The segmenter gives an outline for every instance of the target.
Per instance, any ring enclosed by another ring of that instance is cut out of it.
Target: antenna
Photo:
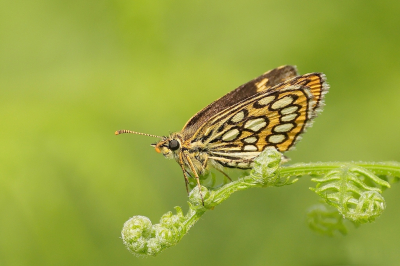
[[[159,138],[163,138],[163,137],[155,135],[143,133],[133,131],[129,130],[117,130],[115,133],[115,135],[118,135],[126,133],[135,134],[147,136]]]

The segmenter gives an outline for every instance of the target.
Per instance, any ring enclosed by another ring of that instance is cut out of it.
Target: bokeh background
[[[89,1],[65,0],[9,1],[1,0],[0,8],[0,265],[297,265],[399,265],[400,187],[396,186],[384,193],[388,206],[383,216],[374,223],[355,228],[351,225],[348,236],[323,237],[309,230],[305,222],[307,208],[318,201],[318,197],[307,188],[312,185],[307,177],[289,187],[249,190],[237,193],[213,211],[207,213],[176,246],[153,258],[136,258],[125,249],[119,234],[124,222],[133,215],[145,215],[156,224],[162,215],[177,205],[187,210],[187,197],[180,168],[175,162],[166,160],[149,146],[156,139],[131,135],[114,136],[115,129],[128,129],[160,135],[179,130],[192,115],[214,100],[240,85],[270,69],[286,64],[296,64],[300,73],[325,72],[331,86],[324,111],[298,144],[296,150],[287,153],[293,162],[340,161],[400,161],[399,121],[400,107],[400,1],[272,1],[250,0],[228,1],[149,1],[115,0]]]

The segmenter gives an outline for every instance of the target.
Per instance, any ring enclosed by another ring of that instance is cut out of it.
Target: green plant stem
[[[202,186],[201,190],[204,200],[204,205],[197,186],[189,194],[189,210],[185,216],[180,207],[175,207],[176,213],[168,212],[161,217],[159,224],[152,225],[150,220],[143,216],[134,216],[126,222],[122,231],[122,239],[127,248],[134,254],[138,256],[155,256],[165,249],[177,244],[181,239],[206,211],[214,208],[228,198],[235,192],[255,187],[264,187],[289,185],[295,183],[300,176],[308,175],[315,176],[324,176],[319,178],[313,178],[312,181],[317,182],[316,188],[312,188],[326,203],[336,208],[338,214],[323,208],[314,208],[310,218],[313,227],[329,234],[334,230],[345,232],[340,217],[346,218],[357,223],[371,222],[382,213],[385,208],[385,202],[381,194],[383,190],[400,179],[400,163],[394,162],[372,163],[365,162],[349,163],[332,162],[328,163],[302,163],[286,166],[280,166],[282,155],[273,148],[268,148],[256,158],[254,167],[249,175],[215,189],[208,189]],[[338,223],[332,224],[332,217],[336,217]],[[324,220],[325,216],[330,220]]]
[[[329,162],[325,163],[300,163],[281,167],[279,172],[282,177],[314,175],[322,175],[327,173],[332,170],[339,168],[348,163],[338,162]],[[367,169],[377,175],[391,176],[396,178],[400,178],[400,163],[396,162],[382,162],[378,163],[374,162],[352,162],[351,164],[359,166],[363,168]]]

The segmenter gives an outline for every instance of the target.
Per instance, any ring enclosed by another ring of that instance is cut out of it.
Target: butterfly
[[[311,73],[299,76],[295,66],[286,65],[271,70],[256,78],[244,84],[207,106],[196,114],[188,121],[180,132],[173,133],[168,136],[159,136],[127,130],[118,130],[115,134],[131,133],[161,138],[158,142],[152,145],[158,153],[162,153],[166,158],[175,159],[181,167],[188,193],[189,177],[195,177],[204,206],[203,197],[201,193],[199,177],[205,173],[211,165],[230,179],[228,175],[223,171],[223,167],[245,169],[252,169],[254,160],[266,147],[274,147],[281,152],[285,152],[293,147],[307,127],[311,126],[314,119],[322,110],[324,103],[324,97],[329,88],[324,73]]]

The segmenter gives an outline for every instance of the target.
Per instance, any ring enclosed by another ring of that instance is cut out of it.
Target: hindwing
[[[326,82],[326,78],[324,74],[320,73],[311,73],[295,77],[287,81],[277,85],[269,89],[269,91],[278,91],[287,87],[288,86],[299,85],[307,87],[313,96],[314,100],[313,107],[312,105],[313,110],[318,112],[318,108],[322,107],[323,99],[324,95],[328,92],[328,86]]]
[[[287,151],[295,144],[299,137],[311,123],[313,119],[321,109],[323,97],[328,88],[323,75],[318,73],[313,73],[297,77],[257,93],[242,101],[235,104],[215,115],[202,125],[188,142],[193,143],[201,143],[211,159],[227,167],[250,168],[254,158],[268,146],[272,146],[281,152]]]

